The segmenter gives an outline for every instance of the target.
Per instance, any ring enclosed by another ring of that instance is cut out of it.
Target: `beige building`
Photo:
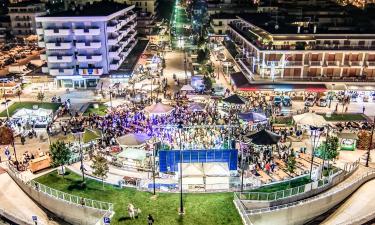
[[[269,18],[269,14],[250,14],[239,17],[229,24],[229,36],[236,46],[238,54],[236,59],[241,68],[243,73],[247,75],[249,80],[261,80],[268,81],[278,80],[301,81],[335,81],[360,82],[375,81],[375,31],[369,26],[361,27],[342,24],[320,26],[320,24],[312,22],[302,22],[289,17],[287,22],[280,19],[275,23],[276,20]]]
[[[235,14],[219,13],[220,14],[215,14],[211,16],[211,19],[210,26],[212,29],[212,30],[215,35],[225,35],[227,32],[229,28],[228,29],[228,24],[236,19],[236,18]]]
[[[130,5],[135,5],[136,8],[140,8],[142,12],[148,12],[154,14],[152,15],[156,15],[157,13],[158,1],[156,0],[115,0],[116,2],[129,4]]]
[[[41,16],[45,14],[45,5],[42,3],[21,2],[19,3],[9,4],[9,14],[11,22],[11,30],[14,35],[21,36],[33,34],[36,34],[36,24],[35,19],[37,16]]]

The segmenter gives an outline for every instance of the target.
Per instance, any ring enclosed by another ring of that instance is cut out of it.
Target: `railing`
[[[8,168],[9,168],[8,172],[11,172],[14,176],[27,185],[31,187],[37,191],[41,192],[51,197],[64,201],[74,204],[96,209],[113,212],[113,204],[111,203],[94,200],[81,197],[69,194],[49,187],[33,180],[28,180],[14,168],[13,167],[13,166],[8,163]]]
[[[313,202],[331,195],[333,195],[344,190],[353,186],[363,179],[373,175],[374,175],[375,178],[375,171],[369,171],[364,174],[351,182],[346,184],[334,191],[330,190],[321,194],[317,195],[313,197],[293,202],[286,204],[270,207],[250,210],[246,210],[246,214],[248,215],[261,214],[259,213],[269,212],[282,209],[285,208],[292,207],[303,204],[307,202]]]
[[[234,200],[235,206],[240,213],[240,215],[244,224],[247,225],[253,225],[251,221],[250,222],[250,218],[247,215],[246,211],[240,199],[239,200],[236,194],[234,194]]]
[[[340,172],[340,170],[336,168],[330,172],[330,176],[313,182],[284,190],[273,192],[265,193],[267,192],[244,192],[240,193],[236,192],[235,195],[239,195],[237,197],[242,200],[259,201],[274,201],[291,197],[305,193],[311,191],[311,190],[321,188],[326,186],[330,184],[330,180]],[[305,188],[309,186],[312,188]]]

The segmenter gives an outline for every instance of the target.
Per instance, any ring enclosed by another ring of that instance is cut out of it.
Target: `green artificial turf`
[[[94,108],[93,104],[90,104],[89,106],[84,113],[85,117],[86,116],[90,114],[96,114],[100,116],[105,116],[107,111],[107,106],[101,103],[96,103],[100,106],[98,108]]]
[[[324,118],[328,121],[355,121],[366,120],[366,119],[363,114],[332,114],[331,117],[326,117],[324,114]]]
[[[311,182],[310,178],[307,176],[306,176],[292,180],[278,183],[269,185],[252,190],[251,192],[265,192],[267,193],[279,191],[304,185]]]
[[[97,131],[86,129],[83,135],[83,142],[86,143],[87,143],[96,139],[100,137],[100,135],[98,131]]]
[[[35,179],[39,182],[48,186],[65,192],[83,197],[114,203],[115,214],[111,221],[111,225],[122,224],[142,225],[147,224],[147,215],[150,214],[155,218],[155,224],[168,225],[174,225],[178,224],[189,225],[242,225],[241,219],[233,203],[233,193],[191,194],[184,194],[185,215],[181,216],[178,215],[179,199],[179,194],[159,193],[156,199],[151,198],[153,194],[146,192],[141,192],[131,188],[126,188],[122,189],[109,185],[104,185],[104,190],[102,190],[102,184],[96,180],[86,179],[86,186],[83,190],[80,185],[81,177],[68,170],[69,174],[64,177],[60,176],[55,171]],[[127,211],[127,206],[129,202],[142,211],[140,217],[135,220],[130,220]]]
[[[34,104],[35,105],[38,105],[39,108],[48,109],[52,109],[54,113],[61,105],[61,103],[40,102],[14,102],[13,104],[8,107],[9,115],[10,116],[11,116],[16,113],[17,110],[24,108],[29,109],[33,109]],[[0,113],[0,117],[7,117],[7,111],[5,110]]]

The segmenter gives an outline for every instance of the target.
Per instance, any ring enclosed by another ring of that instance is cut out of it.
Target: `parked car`
[[[321,97],[317,102],[317,106],[322,107],[326,107],[328,104],[328,99],[325,97]]]
[[[368,102],[369,100],[369,96],[368,95],[364,95],[363,98],[363,102]]]
[[[315,97],[311,96],[310,96],[305,100],[305,106],[310,107],[314,106],[315,102]]]
[[[276,106],[280,106],[282,103],[282,98],[279,96],[275,96],[273,100],[274,105]]]
[[[292,106],[292,102],[290,97],[288,96],[284,96],[282,100],[282,102],[283,106],[288,107]]]

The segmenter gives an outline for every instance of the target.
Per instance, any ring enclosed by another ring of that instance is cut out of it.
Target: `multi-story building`
[[[145,35],[149,35],[153,34],[156,27],[155,19],[155,15],[149,12],[144,12],[140,10],[138,10],[137,13],[137,30],[139,34]]]
[[[211,27],[214,34],[217,35],[226,35],[227,32],[229,28],[228,29],[228,24],[236,19],[236,18],[235,14],[221,13],[217,14],[215,14],[211,16],[211,18],[210,27]]]
[[[142,12],[148,12],[154,14],[152,15],[156,15],[157,13],[158,1],[156,0],[115,0],[116,2],[129,4],[130,5],[135,5],[135,7],[140,8]]]
[[[5,40],[8,32],[9,33],[10,31],[10,20],[9,16],[0,16],[0,42],[5,42]]]
[[[35,34],[36,28],[35,18],[38,16],[41,16],[45,14],[45,4],[41,3],[34,3],[31,1],[29,2],[22,2],[11,4],[8,6],[9,11],[8,13],[10,17],[11,23],[11,30],[14,35],[22,36],[26,35]]]
[[[37,33],[39,37],[39,47],[46,47],[46,53],[40,57],[47,61],[47,66],[42,68],[43,72],[48,73],[56,78],[57,86],[69,88],[82,88],[95,87],[102,75],[110,74],[113,71],[117,71],[137,42],[136,19],[136,15],[133,11],[134,7],[112,2],[99,2],[80,7],[74,10],[51,14],[46,16],[37,17]]]
[[[260,80],[264,81],[271,80],[307,81],[346,81],[350,82],[369,81],[375,81],[375,30],[368,24],[361,24],[363,25],[343,23],[339,24],[322,24],[312,21],[301,21],[289,16],[274,18],[269,17],[269,14],[248,14],[238,16],[236,20],[232,21],[229,25],[229,35],[237,47],[237,51],[239,54],[235,56],[244,74],[248,76],[249,80]]]

